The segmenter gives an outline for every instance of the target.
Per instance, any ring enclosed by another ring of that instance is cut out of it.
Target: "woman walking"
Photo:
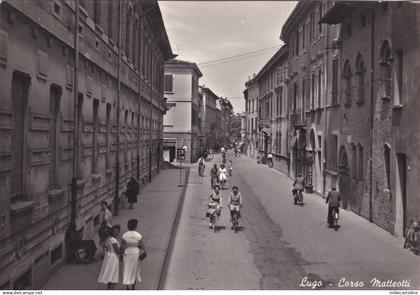
[[[129,290],[129,289],[134,290],[135,288],[136,281],[141,282],[140,269],[140,259],[139,261],[140,249],[142,249],[145,253],[145,247],[142,241],[142,235],[136,231],[138,222],[137,219],[130,219],[127,224],[128,231],[122,235],[122,247],[124,250],[124,263],[123,280],[123,284],[126,285],[126,289]]]
[[[119,276],[119,265],[120,245],[117,239],[120,233],[121,229],[120,225],[113,225],[110,230],[110,236],[105,240],[106,249],[105,256],[102,265],[98,280],[99,283],[103,283],[107,285],[108,290],[112,290],[118,282]]]

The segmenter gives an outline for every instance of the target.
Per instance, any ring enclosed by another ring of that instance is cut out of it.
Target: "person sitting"
[[[95,254],[97,250],[96,243],[92,240],[83,240],[78,232],[77,232],[75,223],[71,222],[66,232],[65,237],[65,241],[66,245],[70,251],[69,254],[69,260],[79,262],[80,257],[78,257],[77,251],[83,249],[86,255],[87,262],[95,261]]]

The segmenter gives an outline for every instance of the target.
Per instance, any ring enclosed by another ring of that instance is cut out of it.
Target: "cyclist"
[[[297,194],[302,193],[305,185],[305,181],[301,173],[299,173],[295,180],[294,180],[292,192],[293,196],[294,196]],[[297,198],[295,198],[295,204],[297,204]]]
[[[223,208],[222,201],[223,197],[221,192],[220,191],[220,186],[216,185],[214,187],[214,192],[210,195],[209,199],[210,203],[216,203],[216,215],[219,216],[221,215],[221,209]],[[210,223],[209,226],[211,227],[215,224]]]
[[[336,188],[333,186],[328,194],[326,199],[326,203],[329,203],[328,210],[327,222],[329,225],[329,227],[332,227],[333,223],[333,221],[334,215],[333,217],[334,212],[339,212],[339,209],[341,198],[340,194],[337,190],[336,192]]]
[[[213,187],[218,181],[218,174],[219,168],[218,170],[217,164],[214,164],[214,165],[210,172],[211,178],[211,186]]]
[[[238,218],[240,218],[240,210],[242,206],[242,199],[241,194],[238,190],[238,188],[237,186],[233,186],[232,188],[232,192],[230,193],[228,201],[228,205],[230,209],[231,220],[233,220],[233,216],[235,211],[239,212],[238,213]]]
[[[204,164],[204,160],[203,156],[201,156],[198,161],[198,168],[199,176],[205,176],[203,175],[205,166]]]

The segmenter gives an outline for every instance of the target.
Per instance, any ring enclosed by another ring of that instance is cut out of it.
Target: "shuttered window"
[[[164,78],[165,76],[164,84],[164,88],[165,92],[173,92],[173,76],[171,75],[165,75]]]

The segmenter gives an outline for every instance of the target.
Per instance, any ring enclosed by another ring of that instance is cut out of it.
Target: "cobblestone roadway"
[[[420,258],[402,248],[402,241],[351,212],[341,210],[340,222],[343,226],[336,232],[326,227],[326,206],[321,196],[305,194],[305,207],[293,206],[290,194],[291,180],[279,172],[264,165],[257,165],[255,161],[245,157],[235,158],[228,154],[234,162],[234,175],[229,179],[228,190],[224,191],[226,199],[231,186],[238,185],[244,198],[243,218],[240,220],[246,229],[235,235],[230,229],[226,200],[219,224],[227,227],[216,234],[207,228],[208,219],[204,217],[208,195],[210,194],[208,174],[213,162],[207,162],[204,179],[198,177],[196,169],[192,169],[178,232],[168,268],[164,289],[298,289],[301,282],[306,275],[310,280],[322,280],[323,288],[337,289],[341,278],[355,282],[360,286],[363,281],[363,288],[370,288],[370,280],[376,277],[381,280],[410,280],[411,289],[420,289]],[[220,161],[220,155],[216,160]]]

